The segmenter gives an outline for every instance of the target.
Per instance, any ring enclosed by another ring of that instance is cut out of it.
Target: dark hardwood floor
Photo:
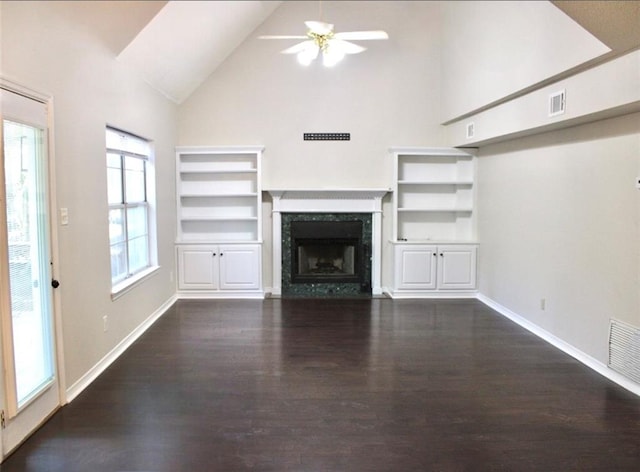
[[[474,300],[302,299],[270,299],[263,301],[179,301],[113,365],[70,404],[60,410],[1,466],[1,471],[248,471],[640,471],[640,398],[619,387]]]

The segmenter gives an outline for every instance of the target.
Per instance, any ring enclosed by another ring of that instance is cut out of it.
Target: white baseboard
[[[545,330],[523,317],[515,313],[486,296],[478,293],[477,299],[507,318],[569,355],[593,370],[615,383],[635,394],[640,396],[640,385],[614,371],[604,364],[568,343]]]
[[[102,373],[128,348],[172,306],[177,301],[178,297],[174,295],[164,303],[108,353],[95,365],[77,381],[66,390],[66,396],[65,403],[69,403],[74,399],[98,377]]]
[[[397,299],[473,299],[477,298],[477,292],[474,290],[469,291],[461,290],[452,290],[448,291],[440,290],[395,290],[386,288],[385,292],[390,298]]]
[[[217,291],[180,291],[176,294],[178,299],[265,299],[265,291],[227,291],[223,292]]]

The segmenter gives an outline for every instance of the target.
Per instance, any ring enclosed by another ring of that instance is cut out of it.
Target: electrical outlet
[[[108,317],[109,316],[105,315],[103,317],[103,326],[104,332],[107,332],[108,330]]]
[[[540,299],[540,309],[543,311],[547,310],[546,309],[546,300],[547,299],[544,298]]]

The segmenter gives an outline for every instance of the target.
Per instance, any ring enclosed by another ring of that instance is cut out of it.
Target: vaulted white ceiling
[[[157,2],[126,2],[143,5],[138,9],[146,8],[146,14],[159,11],[118,54],[118,59],[136,68],[150,85],[178,104],[194,92],[236,48],[284,2],[280,1],[237,1],[179,1]],[[637,47],[640,43],[640,2],[628,1],[558,1],[552,2],[601,41],[612,48],[611,56]]]
[[[157,14],[119,54],[117,59],[138,69],[147,82],[176,103],[180,103],[190,95],[233,51],[254,30],[283,2],[280,1],[169,1]]]

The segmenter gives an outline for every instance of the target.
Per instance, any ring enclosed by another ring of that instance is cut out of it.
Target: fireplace
[[[289,213],[282,215],[282,294],[292,296],[371,295],[371,215],[363,214],[323,214]]]
[[[313,297],[338,296],[381,296],[382,199],[389,189],[273,189],[268,191],[273,200],[272,223],[272,286],[269,291],[272,295]]]
[[[292,221],[291,226],[291,283],[360,283],[363,278],[363,261],[364,249],[362,239],[362,221]]]

